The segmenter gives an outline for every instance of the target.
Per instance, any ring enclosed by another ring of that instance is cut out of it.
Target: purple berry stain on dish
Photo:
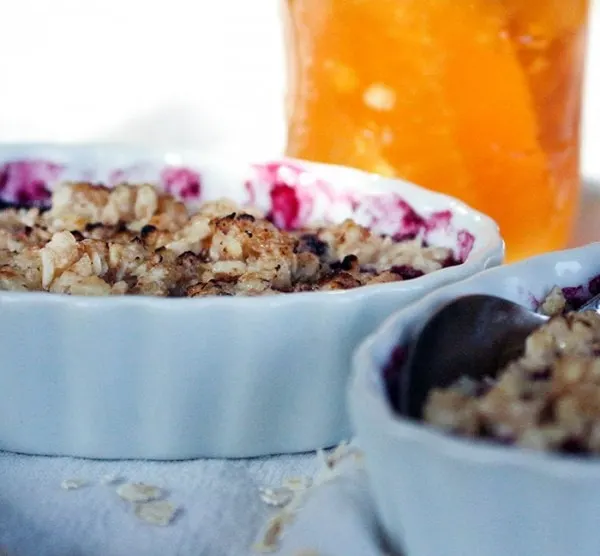
[[[427,221],[421,216],[404,200],[399,200],[398,203],[400,210],[404,212],[404,216],[401,222],[401,233],[408,234],[415,234],[415,236],[423,229],[427,228]]]
[[[131,166],[115,169],[110,172],[107,179],[107,186],[114,187],[121,184],[130,183],[135,180],[135,175],[141,171],[143,171],[143,167],[140,165],[131,165]],[[88,181],[92,182],[97,180],[96,172],[91,169],[89,170],[84,170],[79,178],[82,181]]]
[[[427,229],[430,230],[447,229],[451,224],[452,218],[453,216],[451,210],[446,210],[433,213],[426,219],[425,224]]]
[[[248,205],[256,205],[260,192],[266,192],[269,199],[269,205],[267,209],[267,219],[280,229],[286,231],[293,231],[307,224],[311,217],[319,180],[299,166],[288,162],[268,162],[270,163],[252,165],[253,177],[245,182],[245,187],[249,198]]]
[[[183,201],[196,201],[200,199],[201,195],[201,178],[199,173],[186,167],[167,167],[161,171],[160,179],[163,189],[168,193]]]
[[[458,258],[462,261],[466,260],[473,248],[475,243],[475,238],[473,234],[466,230],[462,230],[458,232]]]
[[[300,202],[294,188],[288,185],[281,183],[276,183],[270,191],[271,209],[266,218],[271,221],[274,225],[283,230],[293,230],[298,226],[298,222],[300,210]]]
[[[30,206],[34,205],[38,206],[46,204],[51,196],[51,185],[58,181],[64,169],[62,165],[42,160],[15,160],[3,164],[0,168],[0,195],[3,201]]]

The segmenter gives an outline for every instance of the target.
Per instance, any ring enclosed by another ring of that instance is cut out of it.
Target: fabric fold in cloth
[[[297,507],[290,507],[292,518],[284,523],[275,539],[272,553],[287,556],[381,556],[377,535],[377,527],[364,473],[355,448],[342,446],[330,454],[287,456],[250,460],[197,460],[181,462],[92,461],[67,458],[24,456],[0,452],[0,550],[11,556],[230,556],[254,556],[267,526],[285,507],[269,507],[261,497],[261,489],[276,489],[282,485],[305,481],[311,486],[294,499]],[[161,488],[161,496],[178,509],[170,525],[163,527],[145,522],[137,516],[135,504],[119,497],[116,490],[123,482],[142,483]]]
[[[308,495],[305,503],[285,533],[281,543],[280,554],[287,556],[380,556],[384,554],[380,545],[377,524],[364,470],[353,465],[347,467],[337,477],[317,487]]]

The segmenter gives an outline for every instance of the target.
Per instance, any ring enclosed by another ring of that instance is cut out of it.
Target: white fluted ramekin
[[[503,245],[494,222],[457,201],[397,180],[385,179],[350,169],[289,161],[254,165],[234,160],[215,160],[196,153],[156,153],[116,148],[39,146],[0,146],[0,197],[12,202],[27,197],[41,198],[59,179],[86,179],[117,183],[124,180],[154,182],[193,204],[224,195],[244,204],[252,202],[273,213],[274,221],[293,226],[320,219],[338,220],[351,216],[384,232],[410,231],[416,222],[401,201],[406,201],[426,216],[429,239],[469,254],[465,263],[418,279],[340,292],[303,293],[251,298],[170,299],[132,296],[99,299],[37,293],[0,293],[0,449],[31,453],[110,458],[181,459],[195,457],[243,457],[310,450],[330,446],[349,436],[345,391],[353,347],[395,309],[440,286],[466,277],[501,262]]]
[[[425,320],[438,308],[461,295],[480,293],[501,296],[532,308],[556,285],[572,288],[570,295],[586,296],[589,282],[600,275],[600,242],[585,247],[548,254],[486,271],[464,281],[442,288],[392,315],[380,328],[366,339],[355,353],[349,391],[350,409],[358,440],[366,455],[366,464],[381,523],[391,545],[411,556],[534,556],[594,556],[600,553],[600,529],[596,524],[600,504],[600,460],[544,454],[445,435],[432,428],[398,416],[389,404],[382,377],[382,370],[396,346],[407,346]]]

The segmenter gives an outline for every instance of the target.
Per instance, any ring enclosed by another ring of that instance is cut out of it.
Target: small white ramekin
[[[156,183],[194,203],[223,196],[245,203],[253,201],[266,210],[277,204],[278,217],[296,224],[324,218],[336,221],[352,215],[364,222],[376,221],[380,230],[392,232],[399,224],[398,199],[402,198],[424,215],[450,210],[453,221],[432,232],[432,239],[459,250],[471,233],[477,239],[465,263],[413,280],[337,292],[288,294],[254,298],[221,297],[186,299],[139,297],[90,298],[34,293],[0,293],[0,449],[31,453],[107,458],[181,459],[195,457],[244,457],[306,451],[333,445],[351,435],[344,398],[352,351],[359,341],[390,313],[442,285],[462,279],[501,262],[504,247],[494,222],[455,200],[397,180],[385,179],[351,169],[290,161],[253,165],[233,159],[213,159],[198,153],[158,153],[116,147],[0,146],[0,196],[9,201],[50,188],[60,179],[118,182],[125,180]],[[280,206],[291,195],[295,209]],[[281,197],[271,202],[275,188]]]
[[[501,296],[532,308],[556,285],[563,287],[583,287],[580,291],[583,295],[590,280],[600,275],[600,242],[585,247],[548,254],[486,271],[464,281],[442,288],[392,315],[381,327],[364,341],[355,353],[349,391],[350,409],[358,440],[366,455],[366,465],[383,530],[391,545],[411,556],[595,556],[600,554],[600,528],[597,523],[600,506],[600,460],[544,454],[449,436],[429,427],[396,415],[388,402],[381,371],[397,346],[407,346],[425,320],[438,308],[461,295],[479,293]]]

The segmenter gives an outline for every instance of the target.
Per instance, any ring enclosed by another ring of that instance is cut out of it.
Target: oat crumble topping
[[[396,241],[390,237],[378,235],[350,220],[334,225],[290,231],[279,230],[260,211],[223,200],[205,202],[196,212],[190,214],[184,204],[148,185],[122,185],[112,188],[86,183],[66,183],[55,189],[50,210],[6,208],[0,211],[0,291],[36,291],[80,295],[121,295],[125,294],[180,297],[257,295],[322,290],[341,290],[372,284],[405,280],[459,263],[448,248],[428,246],[420,239]]]
[[[450,433],[471,437],[479,437],[538,450],[585,454],[600,454],[600,315],[593,311],[579,313],[565,310],[568,305],[560,289],[554,288],[539,309],[553,317],[527,337],[524,354],[501,370],[497,378],[480,381],[462,379],[449,388],[435,389],[430,393],[424,411],[425,421]]]

